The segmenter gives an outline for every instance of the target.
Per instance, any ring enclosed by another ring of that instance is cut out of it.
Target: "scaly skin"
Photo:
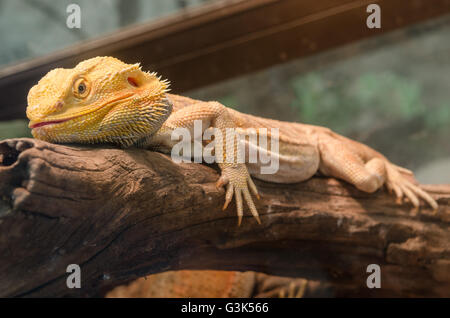
[[[257,136],[265,134],[260,128],[279,128],[279,171],[274,174],[261,174],[259,170],[261,163],[238,163],[227,158],[225,151],[219,152],[231,144],[235,155],[238,150],[234,140],[227,137],[215,143],[215,151],[222,173],[217,185],[227,187],[224,209],[235,198],[240,225],[243,213],[243,200],[247,203],[251,213],[260,222],[251,194],[259,196],[251,176],[268,181],[283,183],[301,182],[310,178],[318,172],[347,181],[362,191],[372,193],[384,185],[400,199],[406,197],[416,208],[420,204],[419,199],[423,199],[434,209],[439,208],[434,199],[416,185],[410,171],[390,163],[384,156],[367,146],[339,135],[326,128],[303,124],[282,122],[239,113],[216,102],[203,102],[180,96],[168,94],[168,83],[159,79],[155,74],[141,71],[139,65],[129,65],[111,57],[97,57],[82,62],[72,69],[56,69],[51,71],[29,91],[27,112],[33,137],[55,143],[113,143],[122,146],[158,147],[161,151],[169,151],[177,141],[171,141],[171,133],[177,128],[183,127],[192,129],[196,119],[202,121],[204,128],[214,127],[224,134],[227,128],[235,128],[242,132],[249,128],[255,128]],[[247,140],[246,148],[255,147],[261,151],[261,145]],[[272,138],[269,132],[266,137]]]
[[[127,298],[132,297],[143,298],[159,298],[163,297],[178,298],[245,298],[274,297],[285,298],[318,297],[322,297],[326,291],[326,284],[322,284],[312,281],[309,282],[300,278],[294,278],[271,276],[265,274],[252,272],[211,271],[205,270],[200,271],[184,270],[178,271],[170,271],[151,275],[134,281],[127,285],[119,286],[110,291],[106,295],[107,298]]]

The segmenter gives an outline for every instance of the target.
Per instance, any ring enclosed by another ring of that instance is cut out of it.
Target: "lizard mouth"
[[[28,127],[32,129],[36,128],[41,127],[48,125],[60,123],[67,121],[73,118],[68,118],[66,119],[56,120],[45,122],[40,122],[28,125],[30,126]]]
[[[49,125],[62,123],[82,116],[92,113],[101,109],[104,107],[111,106],[115,105],[115,103],[125,100],[131,96],[133,96],[133,94],[132,93],[128,93],[121,96],[117,97],[102,104],[87,112],[81,112],[74,114],[73,113],[71,117],[66,118],[50,120],[50,121],[35,122],[31,121],[30,122],[28,126],[31,129],[37,128]]]

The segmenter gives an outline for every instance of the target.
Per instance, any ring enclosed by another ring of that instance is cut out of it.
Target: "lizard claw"
[[[278,295],[279,298],[300,298],[304,297],[305,292],[308,282],[307,280],[303,279],[298,283],[293,281],[292,281],[287,288],[285,288],[281,289]]]
[[[438,210],[438,206],[435,200],[427,193],[418,186],[414,184],[404,177],[393,167],[388,167],[388,176],[386,186],[389,190],[394,192],[396,196],[397,200],[401,202],[404,197],[408,198],[411,203],[413,204],[414,208],[418,208],[420,204],[419,198],[423,199],[423,200],[429,204],[434,211]]]
[[[261,225],[261,221],[255,205],[252,198],[250,191],[259,199],[260,197],[256,187],[246,169],[245,165],[241,165],[237,166],[223,168],[222,175],[216,184],[216,186],[220,186],[227,185],[227,187],[223,209],[224,210],[226,209],[234,196],[236,201],[237,214],[238,218],[238,227],[242,223],[243,213],[243,201],[245,201],[256,221]]]
[[[256,187],[252,179],[251,178],[250,174],[247,179],[248,185],[252,193],[256,196],[259,201],[260,197],[260,196]]]
[[[228,206],[231,201],[233,196],[234,188],[233,184],[228,184],[225,200],[225,203],[223,207],[223,210],[225,210]]]

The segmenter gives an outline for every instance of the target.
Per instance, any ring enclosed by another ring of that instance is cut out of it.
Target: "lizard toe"
[[[234,185],[229,183],[227,187],[227,191],[226,193],[225,202],[223,208],[224,211],[228,206],[232,199],[234,191]]]

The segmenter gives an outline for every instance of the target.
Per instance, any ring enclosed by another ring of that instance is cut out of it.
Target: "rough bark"
[[[198,269],[256,271],[274,275],[300,277],[329,282],[337,296],[450,296],[450,185],[425,186],[441,206],[435,215],[430,209],[412,211],[409,204],[400,205],[382,189],[374,194],[366,194],[343,182],[327,178],[314,178],[304,183],[286,185],[256,182],[263,198],[257,203],[263,225],[258,225],[247,211],[242,227],[237,227],[234,203],[225,211],[221,211],[224,199],[224,190],[215,188],[218,172],[216,167],[199,164],[174,164],[167,155],[138,149],[121,150],[110,147],[86,147],[55,145],[32,139],[13,139],[0,142],[0,296],[98,296],[115,286],[145,275],[171,270]],[[66,285],[68,264],[80,264],[82,285],[80,289],[68,289]],[[378,264],[381,268],[381,289],[367,289],[368,264]]]

